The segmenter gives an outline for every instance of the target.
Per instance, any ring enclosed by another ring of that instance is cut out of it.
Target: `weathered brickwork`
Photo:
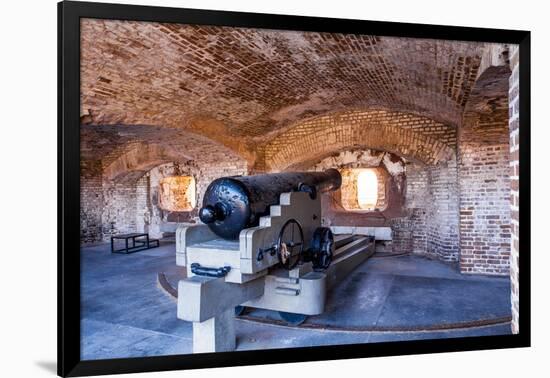
[[[429,176],[429,203],[426,214],[428,219],[427,224],[427,254],[436,257],[441,260],[448,261],[457,261],[459,256],[459,201],[456,159],[453,158],[436,166],[428,168]],[[422,229],[424,225],[420,224],[416,229]]]
[[[162,178],[183,175],[190,175],[196,178],[197,198],[197,204],[201,204],[203,195],[209,183],[217,177],[247,174],[246,162],[227,159],[218,163],[200,166],[169,163],[153,168],[134,182],[113,183],[108,180],[104,180],[104,188],[105,208],[103,214],[103,225],[104,229],[103,236],[105,240],[112,234],[127,232],[148,232],[151,237],[161,237],[167,232],[174,232],[176,223],[188,223],[192,224],[198,222],[198,208],[184,212],[171,212],[161,208],[159,202],[159,183]]]
[[[461,271],[468,272],[504,275],[509,273],[510,245],[510,195],[508,159],[509,147],[505,145],[482,148],[465,148],[461,154],[461,166],[459,179],[461,195],[460,199],[461,265]]]
[[[428,230],[427,226],[429,222],[428,211],[430,204],[429,188],[430,182],[429,176],[430,172],[425,166],[417,163],[411,163],[406,165],[406,201],[404,205],[408,213],[408,217],[395,220],[392,226],[394,230],[393,235],[395,242],[393,248],[394,252],[401,252],[405,253],[412,252],[417,254],[426,255],[428,251]],[[411,246],[412,248],[408,250],[400,248],[399,246]],[[408,236],[411,241],[401,239]],[[408,232],[398,230],[404,229]]]
[[[286,31],[91,19],[82,19],[81,24],[81,38],[82,122],[96,124],[141,124],[202,130],[205,134],[221,142],[231,138],[263,138],[266,134],[308,117],[351,108],[378,107],[424,115],[446,124],[460,125],[463,109],[475,80],[487,44],[482,43],[327,33]],[[219,120],[221,125],[211,124],[204,130],[205,120]]]
[[[397,252],[411,252],[446,261],[457,261],[459,253],[458,224],[458,196],[456,170],[456,161],[452,159],[434,166],[427,166],[412,163],[406,165],[406,182],[407,186],[405,207],[407,216],[394,219],[392,223],[394,234],[393,249]]]
[[[82,125],[80,129],[81,133],[81,159],[101,161],[106,170],[105,174],[112,179],[118,178],[119,174],[126,174],[139,171],[143,173],[160,164],[175,161],[183,161],[208,162],[223,161],[228,157],[232,159],[245,159],[242,155],[228,148],[201,135],[189,131],[144,125]]]
[[[519,128],[519,47],[514,45],[511,49],[510,67],[512,72],[509,81],[509,108],[510,158],[511,208],[511,246],[510,267],[511,289],[512,315],[512,333],[519,333],[519,227]]]
[[[205,154],[201,161],[182,160],[184,155],[167,155],[159,154],[159,147],[140,143],[132,143],[117,152],[126,151],[117,157],[114,152],[105,156],[104,160],[85,161],[81,166],[81,243],[86,244],[109,240],[111,235],[130,232],[148,232],[151,237],[162,237],[164,233],[173,231],[176,222],[185,223],[194,223],[198,221],[197,209],[186,212],[173,212],[162,209],[159,205],[159,183],[162,178],[171,176],[190,175],[196,178],[196,191],[197,204],[202,203],[202,195],[211,181],[222,176],[247,174],[247,162],[231,153],[221,156],[217,154],[210,156]],[[163,162],[174,156],[181,160],[176,162]]]
[[[264,147],[261,155],[264,160],[263,167],[268,171],[278,171],[306,161],[317,161],[334,152],[358,147],[391,152],[409,159],[429,164],[434,164],[442,160],[449,159],[453,154],[453,148],[456,141],[456,133],[453,127],[444,125],[429,119],[408,114],[381,110],[355,111],[332,114],[306,120],[273,139]]]
[[[82,160],[80,166],[80,238],[81,242],[90,244],[100,242],[102,239],[101,235],[102,229],[102,211],[104,207],[101,167],[100,161],[90,161]]]
[[[322,170],[332,167],[340,168],[344,174],[352,168],[371,168],[382,169],[388,173],[386,185],[393,179],[398,186],[407,185],[403,193],[389,193],[394,196],[403,194],[404,200],[399,205],[399,212],[392,208],[388,211],[359,213],[349,212],[348,216],[354,224],[365,226],[388,226],[392,228],[392,242],[388,244],[394,252],[415,253],[446,261],[457,261],[459,252],[458,225],[458,197],[456,161],[454,157],[447,161],[434,166],[411,162],[405,163],[395,155],[368,150],[350,150],[325,158],[311,168],[315,170]],[[339,214],[339,218],[326,220],[325,224],[340,226],[347,226],[341,222],[347,219]],[[340,200],[343,208],[349,192],[334,196],[334,200]],[[396,198],[385,198],[386,206],[394,202]],[[452,145],[456,144],[456,140],[451,140]],[[344,187],[340,192],[348,190]],[[304,165],[297,168],[306,168]],[[352,190],[352,195],[356,193]]]
[[[149,233],[151,227],[150,226],[152,222],[152,201],[150,175],[144,175],[135,182],[136,194],[136,231]],[[149,235],[152,237],[158,237],[158,235]]]
[[[349,227],[391,227],[390,221],[394,218],[405,215],[402,208],[404,200],[404,160],[396,155],[387,152],[368,150],[352,150],[344,151],[324,159],[311,167],[306,166],[298,167],[301,169],[323,171],[329,168],[338,168],[342,175],[342,185],[339,190],[324,194],[321,199],[323,215],[322,224],[326,226]],[[357,194],[357,174],[364,169],[369,169],[375,172],[378,186],[378,197],[375,209],[363,209],[359,207]]]
[[[479,78],[465,113],[463,125],[459,131],[459,180],[460,202],[460,263],[461,271],[467,273],[480,273],[492,275],[508,275],[510,264],[510,170],[509,166],[510,156],[508,121],[508,107],[507,100],[509,71],[500,67],[490,67]],[[489,92],[495,96],[490,100],[483,94]]]
[[[411,251],[414,251],[414,237],[415,225],[417,221],[417,217],[400,217],[391,220],[392,237],[391,246],[392,252],[397,253],[411,253]],[[416,250],[415,253],[421,253],[425,251]],[[412,213],[416,213],[413,209]]]
[[[102,215],[102,240],[108,240],[110,236],[122,233],[137,232],[137,189],[135,184],[133,185],[127,182],[123,183],[117,183],[106,181],[103,184],[104,205]]]
[[[357,147],[364,143],[368,147],[384,151],[391,151],[412,160],[406,166],[406,193],[405,214],[392,214],[390,223],[393,231],[392,249],[397,252],[413,252],[448,261],[457,261],[459,253],[458,232],[458,196],[456,154],[456,128],[410,114],[380,111],[354,111],[332,114],[307,120],[281,134],[266,145],[263,154],[266,169],[295,169],[307,166],[310,162],[346,148]],[[350,159],[354,156],[348,152],[342,152],[340,160],[329,157],[323,161],[329,161],[336,166],[370,167],[378,165],[376,161],[369,164],[353,164]],[[360,155],[357,162],[361,159],[368,161]]]
[[[149,181],[150,201],[147,209],[149,221],[148,233],[149,232],[156,237],[161,237],[164,233],[173,231],[175,223],[187,223],[192,224],[198,222],[198,208],[202,203],[204,193],[210,182],[219,177],[235,175],[242,175],[247,173],[246,163],[238,160],[233,160],[228,157],[223,161],[198,166],[192,163],[186,164],[179,164],[169,163],[156,167],[145,174]],[[197,207],[191,211],[179,212],[172,212],[161,208],[159,198],[159,184],[162,178],[175,176],[186,175],[193,176],[196,181],[196,201]]]

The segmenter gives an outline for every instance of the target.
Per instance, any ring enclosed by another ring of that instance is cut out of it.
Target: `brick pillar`
[[[480,75],[465,110],[463,124],[459,130],[458,141],[458,176],[460,199],[460,268],[463,273],[498,275],[509,275],[510,243],[510,202],[509,155],[508,98],[509,66],[491,66]]]
[[[511,190],[511,256],[510,267],[511,289],[512,317],[512,333],[519,333],[519,46],[513,46],[509,49],[511,54],[510,65],[512,72],[509,81],[509,119],[510,141],[510,168]]]

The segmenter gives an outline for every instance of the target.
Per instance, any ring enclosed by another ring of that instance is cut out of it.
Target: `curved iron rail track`
[[[326,331],[341,332],[359,332],[400,333],[423,332],[448,331],[456,331],[510,323],[512,318],[511,316],[496,317],[463,322],[447,323],[424,326],[394,326],[390,327],[384,326],[341,326],[324,324],[304,323],[296,326],[290,325],[281,320],[270,319],[243,314],[237,317],[238,320],[270,325],[292,328]],[[160,286],[165,292],[173,298],[177,300],[177,289],[172,286],[168,281],[164,273],[158,273],[157,279]]]

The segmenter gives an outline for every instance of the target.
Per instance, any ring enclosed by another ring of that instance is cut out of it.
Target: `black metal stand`
[[[133,253],[144,250],[159,247],[159,239],[150,239],[148,233],[131,233],[127,234],[123,234],[117,235],[111,237],[111,253],[128,254]],[[124,240],[125,244],[125,248],[115,249],[115,239]],[[131,240],[131,246],[129,241]]]

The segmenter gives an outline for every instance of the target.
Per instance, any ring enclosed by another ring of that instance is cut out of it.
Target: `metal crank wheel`
[[[303,229],[297,220],[293,219],[289,219],[284,224],[280,230],[276,246],[276,249],[279,262],[282,267],[288,270],[292,270],[300,261],[304,248],[304,244]]]
[[[315,271],[320,271],[325,270],[331,265],[335,247],[334,236],[329,227],[318,227],[314,232],[311,245],[311,256],[312,266]]]

